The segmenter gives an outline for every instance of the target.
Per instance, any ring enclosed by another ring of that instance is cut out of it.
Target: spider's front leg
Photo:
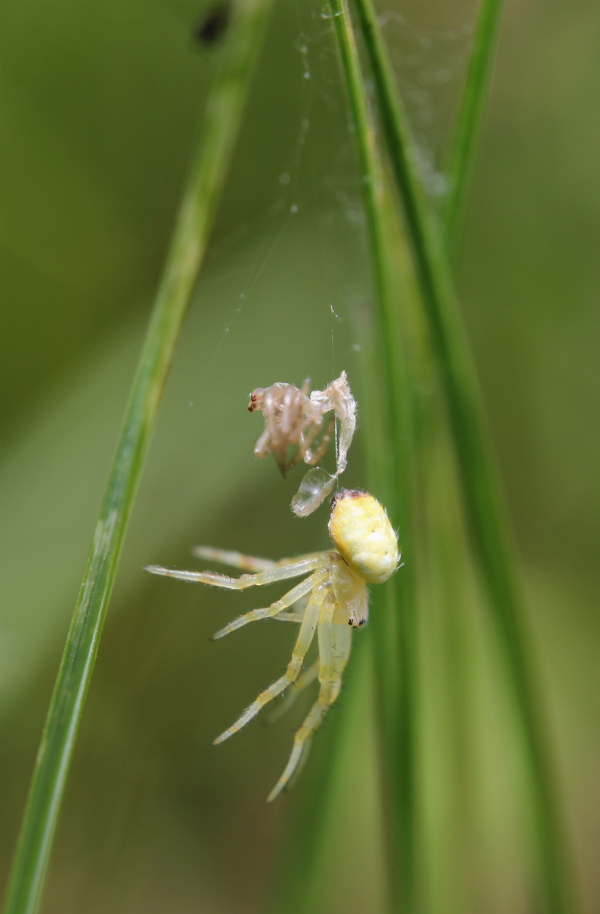
[[[329,708],[337,698],[341,687],[342,675],[349,658],[351,646],[351,629],[346,625],[332,622],[334,606],[328,602],[323,608],[318,628],[319,650],[320,657],[319,680],[321,684],[318,698],[295,736],[293,749],[285,769],[279,780],[267,798],[267,802],[273,801],[304,763],[308,754],[313,735],[321,724]]]
[[[225,550],[209,546],[194,546],[191,551],[193,555],[207,561],[214,561],[240,569],[244,571],[255,573],[275,568],[279,563],[273,560],[246,555],[237,551]]]
[[[303,575],[323,566],[323,555],[318,554],[300,558],[296,561],[263,570],[255,574],[245,574],[236,578],[210,571],[201,572],[173,569],[154,565],[146,566],[145,570],[153,574],[170,577],[192,583],[200,583],[232,590],[243,590],[252,586],[260,586]]]

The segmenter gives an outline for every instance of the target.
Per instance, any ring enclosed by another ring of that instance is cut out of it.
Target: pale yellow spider
[[[269,618],[300,623],[300,631],[286,672],[258,696],[237,721],[215,740],[215,744],[223,742],[247,724],[269,702],[293,683],[302,688],[312,682],[318,672],[320,687],[317,699],[295,736],[291,755],[283,773],[266,801],[274,800],[306,759],[312,738],[340,691],[342,675],[350,654],[352,628],[361,628],[368,619],[367,583],[381,583],[387,580],[398,567],[400,557],[397,536],[382,505],[368,493],[343,489],[332,498],[329,533],[336,550],[276,562],[206,547],[196,547],[193,552],[199,557],[216,561],[253,572],[234,578],[213,572],[174,570],[158,566],[148,566],[146,571],[191,582],[197,582],[234,590],[272,583],[310,573],[308,577],[268,607],[253,610],[235,619],[212,637],[218,639],[254,620]],[[316,630],[318,634],[319,660],[301,675],[302,665]]]

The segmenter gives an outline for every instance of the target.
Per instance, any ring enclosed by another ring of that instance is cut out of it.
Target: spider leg
[[[192,554],[202,559],[216,562],[249,571],[258,572],[274,569],[286,565],[294,564],[299,559],[295,558],[284,558],[280,560],[273,560],[260,557],[251,556],[235,551],[224,550],[209,546],[194,546],[191,550]],[[316,557],[322,555],[322,551],[301,555],[302,560]]]
[[[308,738],[304,743],[298,760],[295,768],[285,786],[285,789],[290,789],[295,785],[301,773],[305,766],[309,756],[312,743],[312,738]],[[268,798],[267,802],[272,802]]]
[[[258,572],[275,568],[279,564],[275,561],[246,555],[236,551],[223,550],[207,546],[196,546],[191,549],[193,555],[205,560],[212,561],[227,565],[247,571]]]
[[[310,592],[318,581],[319,573],[314,573],[291,590],[279,600],[267,607],[252,610],[236,618],[212,636],[211,640],[217,640],[251,622],[266,618],[274,617]]]
[[[272,712],[268,719],[269,724],[274,723],[282,717],[296,702],[301,692],[313,682],[317,677],[319,669],[319,660],[316,660],[312,665],[304,670],[298,677],[294,684],[295,687],[288,692],[285,698],[277,709]]]
[[[306,460],[306,453],[310,454],[310,447],[320,428],[322,421],[322,417],[316,417],[307,424],[308,431],[305,434],[302,430],[298,444],[298,448],[286,466],[286,473],[302,460]]]
[[[290,610],[288,611],[282,612],[277,615],[273,617],[275,621],[279,621],[297,623],[301,623],[303,619],[304,615],[304,610]]]
[[[270,433],[266,424],[254,446],[254,455],[259,458],[267,456],[271,449]]]
[[[332,553],[322,553],[305,557],[301,557],[287,564],[264,570],[254,574],[248,574],[235,578],[209,571],[201,572],[172,569],[154,565],[146,566],[145,570],[151,573],[170,577],[189,582],[197,582],[232,590],[242,590],[248,587],[268,584],[305,574],[323,566],[324,560]]]
[[[279,780],[267,798],[267,802],[273,801],[287,784],[300,765],[305,762],[313,736],[331,705],[337,698],[341,685],[341,678],[349,657],[351,645],[351,630],[345,625],[332,622],[333,606],[329,605],[323,610],[318,629],[320,660],[319,678],[321,685],[317,700],[295,735],[293,749],[285,769]]]
[[[280,621],[297,623],[301,623],[310,598],[310,594],[308,594],[296,601],[296,602],[293,608],[285,610],[272,618],[276,621]]]
[[[315,465],[324,454],[326,451],[333,433],[335,421],[335,417],[332,416],[315,450],[311,452],[309,451],[303,460],[309,465]]]
[[[235,723],[214,740],[214,744],[220,743],[227,739],[248,723],[266,704],[283,691],[299,676],[304,658],[311,643],[318,624],[322,604],[327,592],[324,585],[328,578],[324,575],[320,585],[315,583],[313,595],[307,607],[293,652],[285,674],[260,694],[257,698],[243,713]]]

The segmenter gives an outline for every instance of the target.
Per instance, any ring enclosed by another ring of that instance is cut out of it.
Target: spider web
[[[238,398],[238,409],[251,388],[284,381],[299,385],[310,375],[313,388],[322,388],[344,369],[356,377],[360,343],[351,319],[355,309],[370,302],[370,281],[360,189],[330,20],[325,6],[298,2],[275,12],[275,22],[262,59],[213,240],[190,313],[187,341],[196,335],[190,329],[198,327],[199,343],[195,343],[196,373],[186,400],[194,414],[192,422],[210,421],[210,404],[230,371],[240,333],[247,339],[247,378]],[[417,3],[383,7],[380,19],[414,130],[416,156],[426,190],[436,199],[444,195],[442,166],[451,114],[468,47],[472,3],[454,4],[442,17],[449,27],[432,29],[427,20],[440,22],[438,8],[424,14]],[[206,307],[208,302],[221,319],[206,327]],[[268,315],[263,303],[268,300],[271,305]]]

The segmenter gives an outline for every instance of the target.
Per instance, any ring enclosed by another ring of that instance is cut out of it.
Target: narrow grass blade
[[[366,393],[362,404],[367,428],[367,470],[374,493],[384,501],[395,523],[400,525],[405,565],[388,583],[381,595],[373,588],[372,598],[376,604],[372,623],[379,673],[381,714],[383,789],[386,799],[390,886],[394,909],[409,912],[415,908],[414,878],[417,837],[415,827],[415,744],[414,731],[416,692],[415,659],[415,571],[412,505],[415,482],[413,412],[407,368],[406,348],[397,300],[405,295],[397,267],[406,257],[392,199],[386,184],[350,14],[347,0],[329,0],[333,20],[356,147],[365,210],[373,276],[374,300],[372,327],[365,326],[361,335]]]
[[[416,845],[414,810],[414,657],[414,562],[410,557],[413,546],[411,506],[413,467],[411,403],[397,305],[399,290],[398,261],[404,262],[408,253],[397,250],[401,240],[393,198],[385,182],[346,0],[331,0],[330,9],[346,93],[363,194],[372,275],[375,318],[372,314],[356,314],[363,363],[361,413],[366,429],[367,474],[371,491],[386,505],[395,525],[400,524],[406,566],[384,586],[371,588],[373,607],[370,629],[374,636],[377,664],[381,668],[379,702],[385,749],[380,753],[384,779],[388,881],[395,911],[410,911],[413,905],[412,878]],[[278,880],[270,910],[302,914],[315,909],[316,900],[322,896],[323,863],[319,856],[323,852],[322,835],[335,813],[332,809],[333,779],[337,770],[340,745],[358,696],[350,689],[344,706],[345,727],[339,727],[335,746],[325,774],[315,786],[311,804],[296,815],[296,828],[283,859],[283,876]]]
[[[133,384],[103,502],[42,737],[23,821],[5,904],[5,914],[33,914],[39,907],[66,780],[127,524],[162,393],[181,325],[204,254],[210,230],[238,131],[251,74],[271,0],[248,0],[237,6],[206,108],[203,132],[184,196],[167,262]]]
[[[492,68],[502,6],[501,0],[482,0],[456,119],[451,140],[448,164],[445,170],[448,187],[443,214],[447,248],[450,256],[454,256],[461,237],[461,216],[468,188],[482,114],[486,99]]]
[[[393,73],[370,0],[355,0],[363,30],[391,164],[412,241],[415,263],[432,346],[446,398],[472,540],[490,602],[512,692],[526,762],[540,864],[541,893],[546,910],[557,913],[573,911],[563,839],[546,742],[523,623],[523,605],[515,568],[514,550],[499,488],[474,367],[459,314],[442,227],[425,199],[412,159],[414,149],[406,117],[395,89]]]

